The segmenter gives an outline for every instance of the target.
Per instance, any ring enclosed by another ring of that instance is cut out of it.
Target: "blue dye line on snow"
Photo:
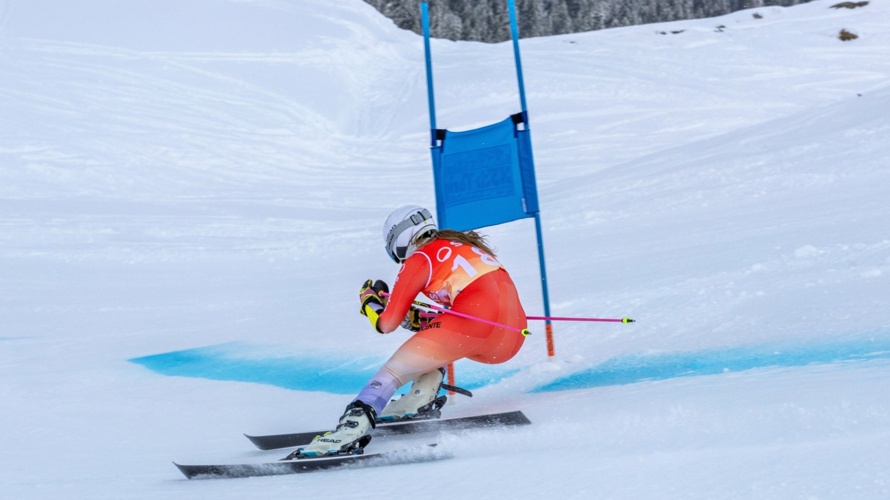
[[[293,390],[320,391],[338,394],[356,394],[363,387],[383,364],[386,359],[369,357],[356,359],[341,360],[318,356],[293,356],[257,355],[255,348],[247,344],[233,343],[165,353],[130,359],[134,363],[141,365],[163,375],[192,377],[226,381],[236,381],[266,384]],[[487,370],[459,364],[455,365],[455,372],[459,374],[461,386],[470,390],[492,384],[515,374],[518,370]]]
[[[545,392],[631,384],[646,381],[652,381],[744,371],[758,368],[789,367],[882,359],[890,359],[890,338],[853,340],[818,344],[796,345],[767,345],[685,353],[679,353],[625,356],[612,359],[593,367],[534,388],[531,392]]]
[[[787,367],[883,359],[890,359],[890,338],[872,338],[812,344],[778,344],[705,351],[621,356],[534,388],[531,392],[545,392],[600,387],[744,371],[758,368]],[[294,390],[330,392],[336,394],[356,394],[386,360],[373,357],[341,359],[321,355],[309,356],[283,356],[270,352],[258,352],[257,347],[242,343],[232,343],[134,358],[129,360],[164,375],[194,377],[216,380],[261,383]],[[459,385],[472,390],[499,382],[516,374],[519,369],[507,369],[463,361],[456,363]]]
[[[258,359],[237,357],[237,352],[215,346],[158,354],[129,360],[164,375],[202,378],[214,380],[248,382],[266,384],[295,390],[322,391],[334,393],[344,393],[357,392],[377,370],[363,367],[357,363],[353,366],[337,369],[337,363],[310,358],[271,357]]]

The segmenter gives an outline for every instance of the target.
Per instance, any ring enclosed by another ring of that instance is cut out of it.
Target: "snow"
[[[367,277],[391,280],[396,270],[382,250],[379,225],[392,208],[409,202],[433,206],[422,38],[397,28],[362,1],[199,0],[154,2],[7,0],[0,4],[0,423],[0,481],[4,498],[271,498],[285,495],[326,498],[771,498],[890,498],[890,211],[890,113],[890,2],[875,0],[860,9],[836,9],[820,0],[790,8],[764,7],[719,17],[525,40],[521,43],[554,316],[633,317],[636,324],[555,323],[556,357],[548,361],[541,322],[518,356],[501,367],[458,363],[456,380],[474,385],[475,397],[445,407],[451,416],[523,409],[533,426],[437,437],[453,458],[438,462],[273,478],[187,482],[171,463],[260,462],[284,455],[254,450],[243,436],[331,427],[363,378],[406,338],[407,332],[378,337],[356,311],[356,290]],[[491,123],[519,110],[511,45],[432,41],[439,126],[460,130]],[[532,221],[526,220],[485,229],[518,285],[529,315],[543,314]],[[144,358],[191,354],[201,358],[196,366],[148,367]],[[288,386],[284,378],[315,371],[328,385]],[[845,43],[836,38],[842,27],[860,36]]]

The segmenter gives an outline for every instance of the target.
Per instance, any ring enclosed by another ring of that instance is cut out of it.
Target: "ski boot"
[[[360,401],[355,401],[348,405],[335,430],[316,437],[307,445],[297,449],[282,460],[289,460],[300,458],[312,458],[325,456],[348,455],[362,454],[364,448],[371,440],[369,433],[370,429],[376,427],[376,413],[373,407]]]
[[[426,419],[439,418],[441,414],[441,409],[447,401],[447,396],[438,396],[445,373],[444,369],[440,368],[424,374],[413,380],[410,391],[399,398],[390,401],[380,414],[379,420],[388,422],[413,419]]]

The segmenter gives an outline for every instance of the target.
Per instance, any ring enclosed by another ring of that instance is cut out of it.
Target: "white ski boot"
[[[440,368],[424,374],[413,380],[410,391],[399,398],[393,400],[384,408],[379,417],[379,421],[392,421],[410,419],[440,418],[441,410],[447,400],[446,396],[437,397],[443,381],[445,370]]]
[[[373,407],[360,401],[356,401],[347,406],[345,413],[341,417],[335,430],[316,437],[307,445],[298,449],[284,459],[307,458],[324,456],[361,454],[371,439],[369,434],[370,429],[376,426],[376,413]]]

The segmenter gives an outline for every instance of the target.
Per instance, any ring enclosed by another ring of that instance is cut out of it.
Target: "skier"
[[[439,230],[430,212],[421,206],[407,205],[392,212],[384,223],[383,234],[386,251],[396,263],[402,264],[391,295],[385,282],[367,280],[360,290],[361,311],[378,333],[389,333],[402,326],[416,333],[401,346],[374,376],[347,407],[336,428],[294,452],[291,457],[313,457],[355,452],[369,442],[368,432],[380,420],[392,420],[422,416],[443,403],[436,400],[447,364],[462,358],[489,364],[502,363],[512,358],[523,345],[524,337],[519,330],[527,328],[527,319],[514,284],[483,238],[474,231]],[[451,314],[438,314],[416,307],[413,302],[419,293],[452,310],[515,328],[510,329]],[[396,390],[411,380],[411,390],[400,398],[390,401]]]

